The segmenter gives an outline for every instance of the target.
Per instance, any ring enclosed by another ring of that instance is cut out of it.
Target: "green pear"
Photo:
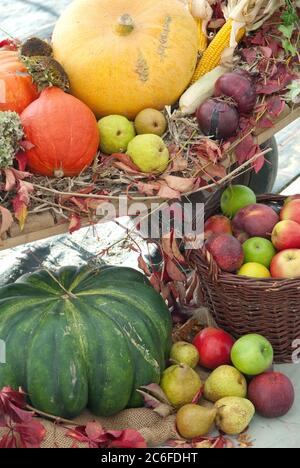
[[[134,124],[127,119],[123,116],[117,115],[113,115],[102,118],[98,123],[100,134],[100,147],[102,152],[109,155],[115,153],[122,153],[126,152],[129,143],[136,135]]]
[[[141,171],[145,173],[162,173],[167,169],[169,162],[170,154],[169,156],[169,151],[164,142],[159,136],[153,134],[137,135],[128,145],[127,153],[133,162],[139,169]]]
[[[182,341],[179,341],[172,346],[171,350],[170,359],[179,363],[186,364],[194,369],[196,367],[199,361],[199,353],[196,347],[190,343]]]
[[[188,404],[179,409],[176,419],[176,423],[177,429],[182,438],[191,439],[207,435],[212,430],[216,416],[217,412],[216,408],[211,409],[194,404]]]
[[[216,402],[222,398],[227,397],[238,397],[245,398],[247,394],[247,383],[245,378],[238,370],[233,367],[225,365],[218,368],[212,373],[206,381],[204,390],[204,394],[205,398],[212,402]]]
[[[135,120],[135,126],[137,134],[154,134],[159,136],[163,136],[166,131],[167,127],[167,121],[164,115],[159,110],[148,108],[150,109],[145,109],[138,114]]]
[[[255,408],[253,404],[248,400],[244,398],[234,397],[228,397],[220,400],[215,404],[216,410],[217,408],[216,424],[221,431],[228,435],[236,435],[240,434],[245,431],[251,422],[255,414]]]
[[[201,380],[197,373],[190,367],[184,364],[174,365],[168,368],[163,372],[160,384],[161,387],[172,406],[179,408],[187,404],[191,403],[196,395],[200,390],[202,386]]]

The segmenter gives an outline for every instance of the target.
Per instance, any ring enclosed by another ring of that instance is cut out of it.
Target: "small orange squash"
[[[37,100],[30,104],[21,115],[21,119],[26,137],[26,139],[34,146],[26,151],[29,168],[33,173],[52,177],[75,176],[91,165],[97,153],[100,139],[96,118],[90,109],[81,101],[58,88],[45,88]]]
[[[13,111],[20,113],[32,102],[38,97],[38,92],[36,87],[33,83],[31,76],[27,73],[26,69],[19,59],[17,51],[4,50],[0,50],[0,111]]]
[[[54,30],[53,41],[54,56],[62,65],[70,78],[72,93],[88,105],[98,117],[117,113],[133,119],[144,108],[155,108],[160,110],[166,105],[174,104],[189,84],[196,66],[198,46],[198,36],[196,23],[182,1],[178,0],[78,0],[70,4],[59,20]]]

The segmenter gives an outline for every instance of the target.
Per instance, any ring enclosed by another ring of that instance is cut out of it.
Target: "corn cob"
[[[219,32],[217,34],[203,54],[192,79],[192,83],[194,83],[207,73],[211,71],[220,64],[221,58],[223,53],[225,49],[230,47],[232,31],[233,23],[233,19],[229,18],[229,19]],[[246,29],[242,27],[237,33],[236,40],[237,43],[241,41],[244,36],[246,32]]]

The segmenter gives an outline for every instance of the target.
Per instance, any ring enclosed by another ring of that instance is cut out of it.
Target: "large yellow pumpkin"
[[[63,66],[70,78],[72,93],[87,104],[98,117],[113,114],[121,114],[133,119],[140,110],[150,107],[159,109],[176,102],[191,80],[197,62],[197,30],[196,23],[181,0],[76,0],[65,11],[54,28],[53,45],[55,57]]]

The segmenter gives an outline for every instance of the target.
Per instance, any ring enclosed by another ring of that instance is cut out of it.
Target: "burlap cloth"
[[[116,430],[130,429],[134,429],[140,432],[145,439],[149,447],[154,447],[164,444],[167,440],[179,438],[175,428],[175,422],[176,416],[174,415],[164,418],[160,416],[151,409],[143,408],[125,410],[112,417],[103,418],[99,418],[86,411],[83,415],[75,420],[78,425],[85,425],[90,421],[99,421],[104,428]],[[74,443],[82,448],[87,448],[86,444],[81,444],[71,438],[65,436],[66,428],[46,420],[39,419],[45,427],[47,434],[42,444],[42,448],[70,448]]]
[[[112,417],[104,418],[97,418],[87,411],[74,421],[79,425],[85,425],[91,421],[99,421],[104,428],[113,430],[134,429],[140,432],[145,439],[149,447],[153,447],[163,445],[167,440],[180,438],[176,432],[175,423],[176,416],[173,415],[163,418],[150,409],[142,408],[125,410]],[[46,430],[46,435],[41,445],[41,448],[70,448],[75,444],[80,448],[87,448],[87,444],[83,444],[65,435],[68,430],[67,425],[56,424],[47,419],[37,418],[42,423]],[[0,427],[0,439],[6,431]],[[70,425],[69,429],[73,428]]]

